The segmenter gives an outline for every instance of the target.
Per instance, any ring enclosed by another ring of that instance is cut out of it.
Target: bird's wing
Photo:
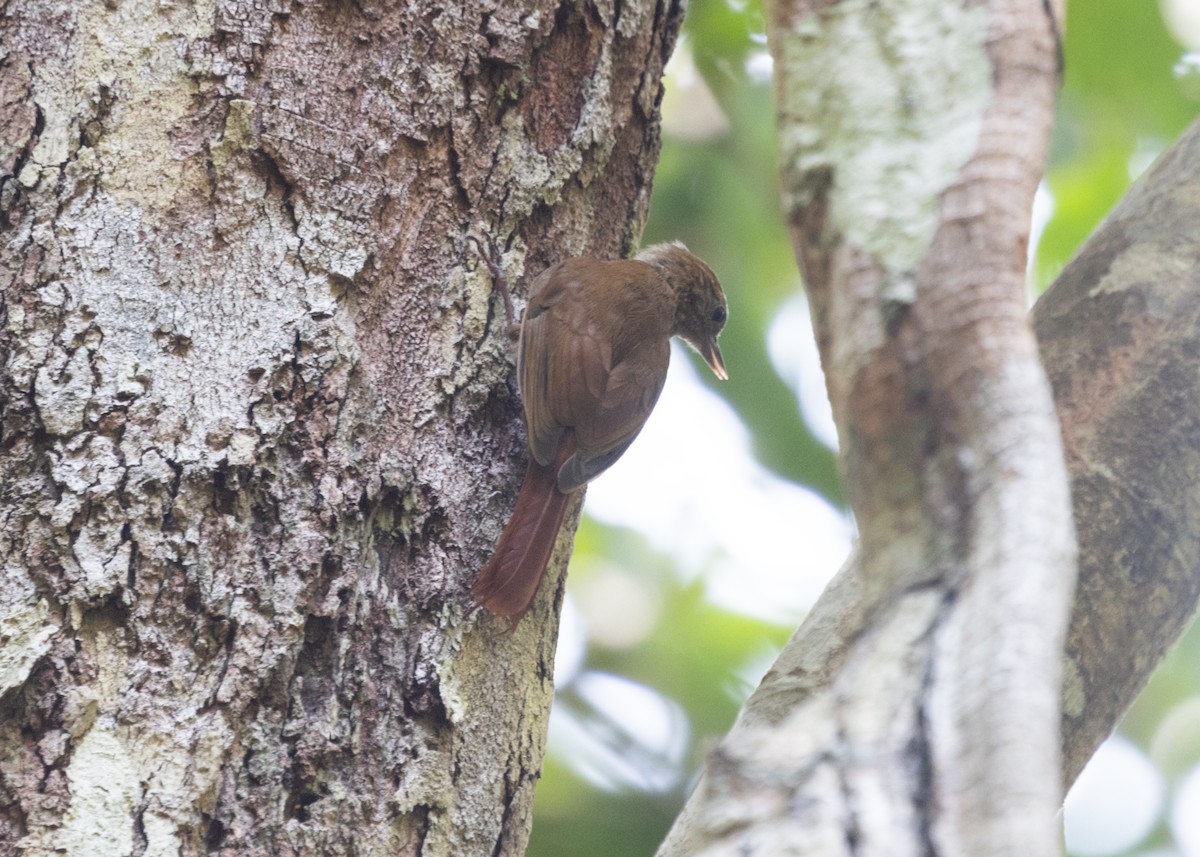
[[[567,425],[558,418],[552,389],[559,389],[561,369],[555,357],[571,338],[570,302],[578,286],[562,275],[562,264],[547,269],[531,286],[531,297],[522,321],[517,360],[518,379],[527,426],[529,448],[535,459],[544,466],[553,460],[562,434]]]
[[[657,277],[648,278],[641,263],[597,263],[593,260],[572,259],[548,269],[535,284],[523,324],[517,359],[531,452],[541,464],[553,460],[564,429],[574,427],[578,450],[560,474],[559,485],[565,491],[577,488],[610,466],[636,436],[661,392],[669,358],[669,338],[673,307],[668,286]]]
[[[578,449],[559,472],[558,481],[560,491],[574,490],[594,478],[614,463],[633,441],[641,430],[663,388],[669,356],[669,346],[666,338],[655,338],[633,351],[607,373],[605,388],[599,397],[592,399],[590,418],[576,421],[575,430]]]

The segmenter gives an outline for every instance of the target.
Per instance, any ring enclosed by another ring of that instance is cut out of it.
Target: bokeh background
[[[730,321],[721,343],[732,380],[718,383],[694,356],[677,350],[664,394],[649,424],[623,460],[588,490],[587,515],[577,537],[561,631],[548,756],[536,800],[530,856],[652,855],[683,802],[702,757],[731,725],[736,712],[848,551],[854,530],[838,480],[833,429],[802,289],[781,214],[770,63],[761,0],[692,0],[679,46],[668,70],[663,149],[644,243],[679,238],[714,267],[729,294]],[[1048,173],[1035,205],[1035,242],[1030,261],[1030,300],[1045,288],[1128,186],[1200,112],[1200,0],[1070,0],[1064,49],[1065,71]],[[1200,855],[1200,634],[1193,629],[1166,659],[1115,735],[1098,753],[1068,798],[1065,811],[1066,849],[1072,855]]]

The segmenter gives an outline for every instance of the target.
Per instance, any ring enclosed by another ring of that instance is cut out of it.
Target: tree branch
[[[854,557],[811,614],[716,753],[661,854],[724,853],[904,854],[927,853],[1057,855],[1059,667],[1073,572],[1073,543],[1066,473],[1051,397],[1026,316],[1023,297],[1028,214],[1043,162],[1056,82],[1054,33],[1038,0],[994,0],[984,4],[812,2],[778,2],[768,29],[776,64],[786,202],[840,434],[847,485],[862,534]]]
[[[1035,328],[1053,387],[1065,441],[1080,547],[1080,578],[1068,636],[1063,691],[1063,782],[1070,784],[1143,687],[1162,656],[1188,625],[1200,599],[1200,510],[1195,488],[1200,464],[1200,242],[1200,124],[1196,123],[1138,180],[1034,308]]]

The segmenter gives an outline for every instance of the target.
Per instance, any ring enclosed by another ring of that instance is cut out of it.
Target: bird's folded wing
[[[560,471],[558,479],[559,489],[565,491],[574,490],[606,470],[625,450],[641,431],[663,388],[669,356],[669,344],[664,340],[647,342],[607,373],[603,393],[589,403],[591,411],[587,418],[575,421],[577,450]]]

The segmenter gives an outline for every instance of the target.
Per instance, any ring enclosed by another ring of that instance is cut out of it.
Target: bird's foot
[[[467,240],[474,243],[476,252],[486,267],[492,280],[494,291],[498,292],[502,298],[508,325],[508,334],[514,338],[519,334],[519,326],[516,319],[512,300],[498,247],[490,236],[485,239],[487,243],[486,250],[482,241],[474,234],[467,234]]]

